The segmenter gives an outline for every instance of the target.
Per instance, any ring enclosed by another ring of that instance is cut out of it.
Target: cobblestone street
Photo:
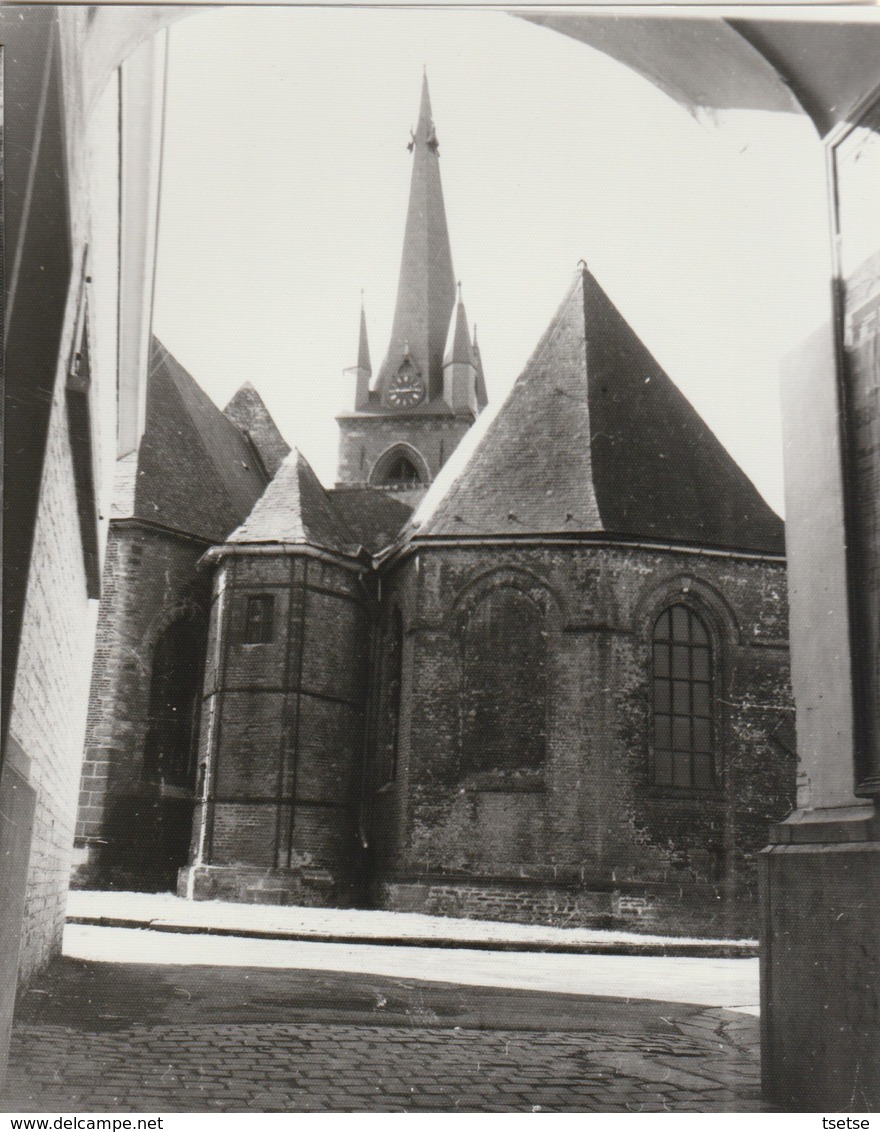
[[[553,1112],[760,1111],[757,1017],[717,1007],[424,981],[370,974],[273,968],[90,962],[65,957],[23,997],[14,1034],[11,1070],[0,1104],[9,1112],[360,1111],[548,1111]]]

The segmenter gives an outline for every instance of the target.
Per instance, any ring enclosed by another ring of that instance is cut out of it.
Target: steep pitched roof
[[[336,512],[327,494],[307,461],[297,450],[293,449],[284,461],[276,475],[243,523],[225,541],[229,543],[240,544],[268,543],[288,545],[307,545],[347,554],[356,554],[359,543]]]
[[[412,536],[504,535],[597,533],[762,552],[783,552],[783,525],[683,395],[656,362],[587,270],[581,271],[525,369],[466,466],[440,499],[428,497],[413,518],[420,523]]]
[[[371,487],[358,486],[329,489],[328,494],[335,509],[357,540],[371,553],[377,553],[390,545],[400,533],[413,511],[413,507],[389,491]]]
[[[290,451],[290,447],[281,434],[260,395],[250,382],[245,382],[239,389],[223,410],[225,416],[231,420],[250,440],[259,455],[270,478],[274,476]]]
[[[441,397],[443,389],[443,353],[455,299],[455,282],[439,167],[438,144],[434,128],[426,77],[423,81],[418,124],[411,141],[414,159],[396,305],[389,350],[380,368],[377,383],[379,388],[396,373],[408,349],[410,357],[427,385],[429,398]]]
[[[231,420],[225,416],[157,339],[152,339],[145,430],[138,453],[133,515],[219,543],[249,512],[266,487],[267,478],[248,441]]]

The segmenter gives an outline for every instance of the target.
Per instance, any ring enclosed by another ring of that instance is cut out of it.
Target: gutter
[[[428,548],[448,548],[504,546],[543,547],[549,543],[555,546],[580,546],[617,547],[677,553],[699,557],[715,557],[785,565],[786,557],[785,552],[758,552],[708,547],[697,547],[681,544],[630,539],[625,536],[616,537],[605,534],[582,533],[576,536],[560,532],[543,535],[505,535],[485,536],[479,535],[439,536],[414,534],[406,543],[399,542],[375,556],[374,567],[378,569],[388,563]]]
[[[353,556],[349,556],[310,544],[268,543],[253,544],[243,543],[226,543],[210,547],[200,559],[197,565],[201,568],[208,568],[228,557],[294,557],[299,556],[313,558],[330,563],[359,574],[363,574],[369,569],[372,559],[363,546],[359,546]]]

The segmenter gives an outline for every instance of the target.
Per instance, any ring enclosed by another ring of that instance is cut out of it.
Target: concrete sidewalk
[[[576,928],[566,928],[472,920],[398,912],[233,904],[216,901],[190,902],[169,893],[158,894],[72,890],[68,897],[67,922],[73,924],[146,929],[159,932],[312,942],[519,952],[733,958],[757,957],[756,940],[712,940]]]

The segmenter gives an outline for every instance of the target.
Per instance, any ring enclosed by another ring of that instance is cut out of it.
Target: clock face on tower
[[[421,402],[425,394],[425,389],[420,377],[407,367],[403,367],[393,378],[388,387],[388,401],[394,408],[407,408],[415,406]]]

